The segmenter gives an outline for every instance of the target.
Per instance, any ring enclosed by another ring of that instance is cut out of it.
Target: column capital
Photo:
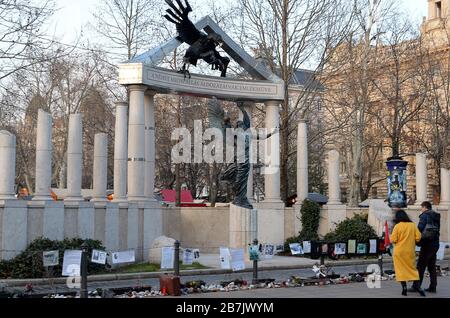
[[[307,119],[301,118],[303,119],[299,119],[298,122],[298,124],[308,124],[311,122]]]
[[[116,107],[120,106],[129,107],[129,106],[128,102],[124,101],[117,101],[116,103],[115,101],[115,105]]]
[[[147,86],[143,85],[128,85],[128,89],[131,91],[129,92],[134,91],[145,92],[147,90]]]
[[[280,107],[281,103],[281,101],[271,100],[267,100],[269,101],[265,101],[264,103],[266,107]]]
[[[154,97],[157,93],[156,91],[151,89],[147,89],[145,92],[146,97],[147,96]]]

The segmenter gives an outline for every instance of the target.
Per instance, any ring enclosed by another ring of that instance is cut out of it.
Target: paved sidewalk
[[[152,278],[140,277],[138,273],[134,278],[110,281],[88,281],[88,290],[94,290],[97,288],[101,288],[105,289],[141,286],[151,286],[157,289],[159,288],[159,278],[160,274]],[[223,281],[232,281],[238,279],[252,281],[252,272],[240,272],[235,273],[183,276],[180,281],[184,282],[204,280],[207,283],[214,284],[218,284]],[[314,275],[310,266],[309,268],[278,270],[263,270],[259,271],[259,279],[274,279],[278,281],[286,280],[292,276],[308,278]],[[303,297],[303,292],[297,292],[293,290],[286,290],[284,292],[277,290],[257,290],[255,294],[247,294],[254,291],[243,292],[242,297],[251,297],[261,295],[268,297]],[[42,285],[34,286],[35,293],[61,293],[78,291],[69,289],[65,284],[56,284],[52,285],[48,284]],[[340,275],[348,275],[349,273],[366,272],[368,264],[363,265],[351,265],[331,267],[331,270]],[[220,293],[202,294],[202,297],[240,297],[240,292]],[[24,285],[10,286],[4,289],[9,292],[19,292],[23,291]],[[450,285],[449,283],[448,290],[443,290],[438,296],[450,296]],[[395,282],[383,281],[382,285],[389,283],[393,283],[393,290],[400,289]],[[384,270],[392,270],[392,264],[385,264]],[[438,263],[444,267],[449,266],[449,261],[445,261]],[[359,283],[347,285],[356,288]],[[327,286],[326,288],[336,287],[340,288],[341,284],[337,286]],[[447,279],[450,282],[450,279],[446,277],[439,277],[443,280]],[[367,288],[365,283],[362,283],[364,291]],[[315,294],[315,297],[322,297],[322,294]],[[428,285],[427,277],[424,286]],[[377,264],[373,260],[371,264]],[[393,291],[392,295],[396,293],[398,291]],[[325,287],[314,287],[320,289]],[[277,296],[279,292],[281,296]],[[328,294],[324,294],[324,298]],[[273,291],[274,295],[270,294]],[[194,298],[200,295],[195,295]],[[305,287],[299,289],[304,289]]]
[[[225,293],[217,293],[195,294],[181,297],[190,299],[203,298],[293,298],[401,298],[405,299],[412,298],[423,298],[416,293],[409,293],[407,297],[402,296],[400,284],[394,281],[382,281],[380,289],[372,289],[368,288],[366,283],[357,283],[337,285],[317,286],[310,286],[298,288],[262,289],[247,291],[241,291]],[[427,293],[426,298],[450,298],[450,277],[440,277],[438,281],[438,290],[437,294]],[[425,279],[424,286],[428,286],[429,279]]]

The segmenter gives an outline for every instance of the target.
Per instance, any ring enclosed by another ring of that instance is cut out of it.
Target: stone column
[[[150,201],[157,201],[154,197],[155,169],[155,101],[154,103],[155,92],[147,91],[144,101],[145,101],[145,188],[145,197]]]
[[[442,168],[441,169],[441,195],[440,202],[439,206],[444,207],[450,206],[450,178],[448,169]]]
[[[83,201],[81,190],[82,176],[82,141],[83,137],[82,132],[82,114],[71,114],[69,120],[68,150],[67,153],[67,165],[68,169],[67,174],[67,195],[64,201]]]
[[[92,201],[97,202],[104,202],[108,201],[106,192],[107,188],[107,173],[108,143],[107,135],[103,133],[95,135],[94,150],[94,157],[93,180],[93,197]]]
[[[427,161],[426,154],[418,153],[416,156],[416,201],[415,205],[420,206],[421,202],[428,201],[427,190],[428,180]]]
[[[281,202],[280,189],[280,138],[279,134],[275,134],[266,140],[266,165],[264,170],[265,176],[265,202],[274,202],[278,203]],[[265,103],[266,107],[266,117],[265,124],[269,134],[273,132],[275,128],[279,128],[280,123],[279,106],[279,101],[270,101]]]
[[[129,85],[130,100],[129,115],[128,148],[128,201],[145,201],[145,149],[145,115],[144,98],[146,87],[141,85]]]
[[[40,109],[38,112],[37,133],[36,154],[36,178],[35,195],[33,200],[40,201],[52,201],[51,192],[50,193],[52,174],[52,115]]]
[[[308,198],[309,191],[308,168],[308,147],[307,126],[307,122],[304,120],[300,120],[298,126],[297,149],[297,204],[301,205],[304,200]]]
[[[115,139],[114,158],[114,202],[125,202],[127,199],[127,176],[128,154],[128,104],[124,102],[117,102],[116,105]]]
[[[16,136],[6,131],[1,130],[0,133],[0,200],[11,200],[16,199],[15,194],[15,173],[16,151]]]
[[[341,200],[340,179],[340,165],[339,152],[335,150],[331,150],[328,155],[328,184],[329,194],[328,205],[338,205],[342,204]]]

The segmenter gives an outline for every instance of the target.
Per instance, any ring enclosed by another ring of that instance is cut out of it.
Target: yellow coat
[[[415,281],[419,280],[419,274],[416,265],[416,256],[415,249],[416,243],[420,241],[421,235],[415,224],[411,222],[402,222],[395,225],[390,239],[394,246],[393,258],[396,277],[397,282]]]

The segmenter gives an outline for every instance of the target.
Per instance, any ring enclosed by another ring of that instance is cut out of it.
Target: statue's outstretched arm
[[[252,139],[255,140],[264,140],[268,139],[277,134],[279,134],[279,128],[274,128],[269,134],[265,136],[261,136],[261,137],[258,135],[254,136],[252,133]]]

